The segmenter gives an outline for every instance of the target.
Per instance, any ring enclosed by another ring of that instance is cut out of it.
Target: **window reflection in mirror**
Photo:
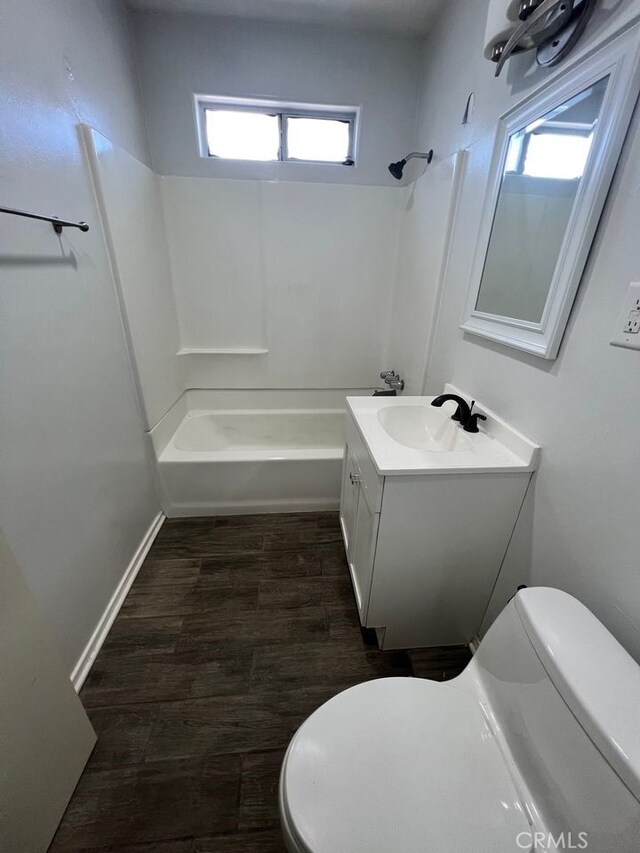
[[[541,320],[566,230],[597,126],[608,78],[604,78],[524,128],[510,136],[499,194],[476,307],[477,311],[534,323]]]

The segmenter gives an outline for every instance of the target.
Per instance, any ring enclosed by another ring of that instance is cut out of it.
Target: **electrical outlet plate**
[[[618,318],[611,343],[614,346],[640,350],[640,281],[631,283],[625,296],[623,306]]]

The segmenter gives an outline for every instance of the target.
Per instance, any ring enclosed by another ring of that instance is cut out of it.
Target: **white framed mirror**
[[[462,330],[550,359],[556,357],[640,89],[640,25],[636,25],[608,44],[581,59],[500,119],[462,326]]]

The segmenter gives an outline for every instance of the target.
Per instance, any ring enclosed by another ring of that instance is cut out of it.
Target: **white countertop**
[[[386,407],[430,406],[433,396],[409,396],[347,397],[347,404],[379,474],[384,476],[413,474],[526,472],[536,470],[540,448],[477,402],[474,411],[486,415],[487,420],[479,425],[479,433],[467,433],[457,424],[451,424],[457,449],[442,451],[427,450],[409,446],[391,437],[380,422],[379,413]],[[445,426],[456,408],[455,402],[447,402],[440,408],[431,411],[441,413]],[[444,393],[455,393],[471,403],[471,396],[448,384]],[[462,435],[458,436],[454,430],[460,430]]]

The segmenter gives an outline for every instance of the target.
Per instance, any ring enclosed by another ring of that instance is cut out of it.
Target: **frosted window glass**
[[[280,140],[278,117],[257,112],[216,110],[206,110],[206,132],[209,155],[221,158],[269,161],[278,160]]]
[[[287,150],[289,158],[299,160],[343,163],[349,156],[349,145],[350,123],[338,120],[295,117],[288,117],[287,122]]]

